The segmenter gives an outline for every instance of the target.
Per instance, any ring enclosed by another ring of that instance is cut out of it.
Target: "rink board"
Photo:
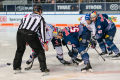
[[[46,22],[51,24],[57,27],[61,27],[74,26],[78,25],[80,22],[80,17],[81,17],[85,14],[44,14],[43,17],[44,17]],[[24,15],[23,15],[19,14],[21,15],[0,15],[0,26],[3,27],[7,26],[8,27],[14,27],[17,26],[15,27],[19,26],[20,20],[21,22],[22,17],[26,16]],[[111,20],[115,23],[116,27],[120,27],[120,21],[119,23],[120,19],[120,15],[116,14],[108,14],[110,20]]]

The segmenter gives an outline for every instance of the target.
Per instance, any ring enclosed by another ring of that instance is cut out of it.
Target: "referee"
[[[39,64],[40,62],[40,67],[42,72],[47,72],[45,71],[49,72],[48,68],[47,70],[46,61],[45,52],[41,45],[41,44],[38,38],[37,32],[39,31],[40,34],[44,42],[44,46],[46,51],[48,51],[48,47],[46,43],[45,34],[46,32],[45,27],[45,23],[44,19],[41,15],[43,10],[41,6],[35,6],[33,10],[33,13],[32,14],[28,14],[23,17],[19,26],[17,33],[17,48],[15,56],[13,63],[13,68],[15,72],[15,74],[21,72],[21,67],[22,57],[26,48],[26,43],[30,44],[29,45],[35,52],[38,56]]]

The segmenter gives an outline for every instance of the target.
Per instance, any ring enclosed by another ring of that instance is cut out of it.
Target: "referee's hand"
[[[45,51],[49,51],[47,50],[49,49],[47,44],[45,43],[44,42]]]

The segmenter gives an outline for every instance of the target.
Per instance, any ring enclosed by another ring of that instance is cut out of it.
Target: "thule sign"
[[[71,5],[57,5],[57,10],[70,10],[71,9]]]
[[[86,9],[102,9],[102,6],[100,5],[86,5]]]

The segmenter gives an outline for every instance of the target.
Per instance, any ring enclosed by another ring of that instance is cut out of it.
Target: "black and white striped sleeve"
[[[41,18],[41,34],[43,42],[46,43],[46,34],[45,36],[46,32],[45,23],[44,18]]]

